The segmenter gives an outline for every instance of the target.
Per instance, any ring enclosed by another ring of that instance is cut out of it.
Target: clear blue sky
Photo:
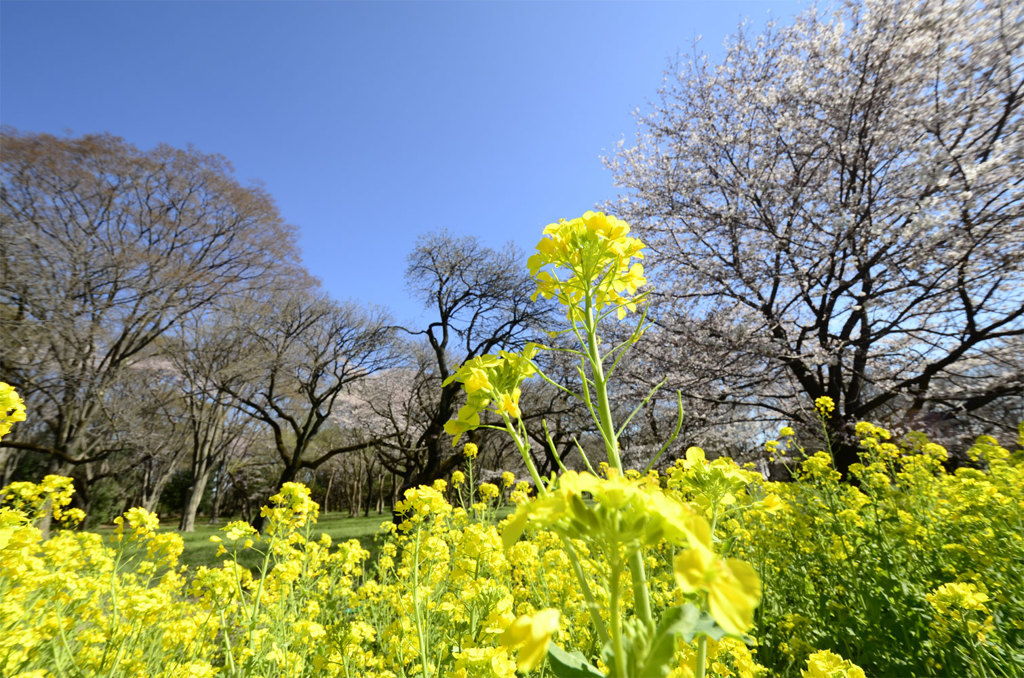
[[[304,263],[333,297],[387,305],[400,323],[422,324],[424,317],[404,289],[405,259],[417,235],[444,227],[458,234],[471,234],[496,247],[511,239],[525,251],[534,246],[544,225],[561,217],[573,217],[616,195],[611,175],[599,161],[621,138],[632,139],[637,128],[631,113],[655,98],[668,62],[702,36],[701,48],[717,56],[723,40],[747,16],[758,28],[770,14],[785,22],[806,3],[778,0],[756,2],[60,2],[4,0],[0,5],[0,122],[27,131],[82,134],[108,131],[146,149],[163,142],[227,156],[242,183],[261,182],[274,197],[285,220],[299,227]]]

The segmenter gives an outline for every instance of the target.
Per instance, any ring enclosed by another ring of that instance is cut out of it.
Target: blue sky
[[[108,131],[146,149],[163,142],[227,156],[242,183],[261,182],[275,199],[285,219],[299,228],[304,263],[333,297],[388,306],[399,322],[420,326],[426,318],[404,289],[405,259],[417,236],[443,227],[497,248],[509,239],[528,252],[548,222],[575,216],[616,194],[612,176],[599,161],[623,138],[632,139],[637,129],[631,112],[655,99],[667,64],[702,35],[701,49],[719,56],[723,39],[747,16],[758,27],[770,15],[786,22],[806,3],[790,1],[730,2],[72,2],[5,0],[0,5],[0,122],[27,131],[82,134]]]

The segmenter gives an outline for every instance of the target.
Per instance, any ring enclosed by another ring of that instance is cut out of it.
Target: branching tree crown
[[[855,420],[941,412],[960,417],[1024,388],[1024,177],[1021,103],[1024,98],[1024,5],[1012,2],[866,0],[844,3],[827,16],[811,8],[788,26],[773,25],[760,35],[738,34],[718,66],[701,54],[682,61],[667,78],[658,103],[642,119],[636,145],[624,146],[609,162],[624,193],[613,209],[635,226],[655,251],[648,262],[659,263],[663,297],[654,304],[662,344],[654,362],[671,361],[681,384],[691,396],[797,419],[818,396],[831,396],[838,406],[829,426],[841,439]],[[839,465],[853,460],[848,447]]]
[[[315,451],[311,445],[332,418],[340,397],[350,385],[394,364],[393,333],[386,312],[377,308],[360,308],[354,303],[340,304],[305,289],[258,303],[241,301],[231,309],[230,324],[223,330],[240,349],[243,357],[211,377],[218,389],[228,396],[233,406],[266,425],[272,434],[274,448],[283,467],[276,486],[295,480],[300,469],[315,469],[336,455],[378,444],[376,440],[361,440],[345,445]]]
[[[460,386],[456,383],[440,385],[467,359],[501,350],[518,350],[536,335],[550,309],[547,305],[530,302],[530,296],[535,288],[524,267],[524,257],[511,245],[497,252],[484,246],[473,237],[456,237],[444,230],[420,237],[409,256],[406,277],[409,288],[432,314],[426,329],[405,331],[415,339],[422,338],[426,346],[415,352],[415,376],[404,407],[413,409],[396,418],[394,412],[382,413],[398,431],[396,423],[407,419],[417,422],[415,438],[383,460],[390,470],[404,478],[400,491],[445,476],[462,461],[461,453],[453,450],[444,426],[456,410]]]
[[[34,440],[4,440],[4,447],[47,453],[63,472],[110,454],[101,431],[107,395],[126,367],[142,357],[144,350],[185,316],[223,296],[270,285],[276,272],[298,266],[294,230],[283,222],[269,196],[261,189],[239,185],[224,158],[163,146],[145,152],[109,134],[69,139],[4,130],[2,136],[3,155],[0,161],[0,334],[4,343],[0,358],[0,379],[16,385],[30,403],[35,417],[46,424],[46,432]]]

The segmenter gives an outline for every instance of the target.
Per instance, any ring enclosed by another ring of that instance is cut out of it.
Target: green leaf
[[[605,678],[604,674],[588,662],[582,653],[578,651],[568,652],[560,648],[552,642],[548,648],[548,661],[554,675],[560,678]]]
[[[696,626],[700,616],[700,612],[694,605],[688,604],[680,607],[672,607],[665,610],[660,619],[650,643],[649,650],[639,673],[641,675],[653,678],[666,675],[676,647],[676,637],[687,633]]]
[[[682,606],[669,608],[664,611],[652,638],[649,651],[639,671],[639,675],[653,678],[667,675],[676,646],[676,637],[681,635],[688,644],[698,635],[704,634],[716,641],[726,635],[725,630],[718,626],[710,615],[701,611],[694,605],[688,603]]]
[[[683,634],[684,639],[690,643],[695,636],[703,634],[716,641],[729,634],[725,629],[718,625],[710,614],[705,613],[701,613],[699,618],[696,624],[691,631]]]

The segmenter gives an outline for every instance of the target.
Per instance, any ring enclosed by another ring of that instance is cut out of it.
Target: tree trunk
[[[322,514],[326,515],[329,511],[329,501],[337,469],[333,468],[330,475],[325,494],[321,511]]]
[[[223,461],[217,468],[214,475],[216,479],[213,492],[210,520],[209,524],[214,525],[218,524],[223,492],[224,479],[223,468]]]
[[[210,470],[206,469],[195,478],[188,492],[184,509],[179,526],[179,531],[184,532],[193,532],[195,529],[195,519],[211,474]]]
[[[853,464],[860,462],[859,454],[860,450],[859,444],[855,441],[852,441],[843,436],[838,436],[832,441],[833,463],[836,470],[842,474],[842,478],[847,481],[851,481],[850,468]]]
[[[378,515],[382,514],[384,502],[385,482],[387,478],[386,472],[382,468],[382,470],[378,479],[376,506],[376,511]]]
[[[363,504],[363,516],[368,517],[370,512],[373,499],[374,481],[374,470],[372,464],[368,464],[366,471],[366,487],[365,500]]]
[[[350,499],[349,509],[350,517],[356,517],[359,513],[361,508],[362,488],[361,476],[357,475],[350,484],[349,501]]]
[[[12,481],[15,470],[20,459],[23,455],[22,451],[12,448],[0,447],[0,487],[4,487]]]
[[[153,469],[157,462],[151,462],[145,473],[145,478],[142,489],[142,495],[140,503],[141,507],[151,512],[155,511],[158,503],[163,491],[173,474],[174,470],[174,465],[169,463],[163,471]]]

